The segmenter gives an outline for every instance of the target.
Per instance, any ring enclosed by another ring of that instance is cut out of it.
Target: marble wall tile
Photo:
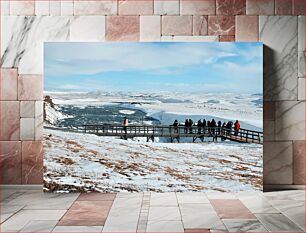
[[[106,40],[109,41],[139,41],[140,31],[140,23],[139,16],[107,16],[106,21]]]
[[[34,135],[35,140],[43,140],[43,122],[44,118],[43,113],[43,101],[36,101],[35,104],[35,120],[34,124],[35,130]]]
[[[264,146],[263,148],[264,152],[263,161],[263,176],[264,184],[293,184],[293,168],[292,145],[292,141],[284,142],[264,142]]]
[[[50,15],[53,16],[60,16],[61,14],[61,1],[57,0],[56,1],[50,0]]]
[[[245,15],[246,13],[246,0],[216,0],[216,14],[219,15]]]
[[[303,0],[293,0],[293,15],[305,15],[305,1]]]
[[[170,35],[177,36],[188,36],[192,35],[192,16],[162,16],[162,35],[165,36],[172,36]]]
[[[264,126],[263,130],[264,136],[264,140],[265,142],[270,141],[275,141],[275,121],[268,120],[264,120]]]
[[[33,0],[11,0],[10,3],[10,15],[34,15],[35,13],[35,1]]]
[[[20,101],[20,117],[25,118],[34,118],[35,112],[35,101]]]
[[[74,4],[73,0],[62,0],[61,3],[61,14],[62,16],[66,16],[73,15],[74,13]]]
[[[208,33],[208,17],[206,16],[200,16],[197,15],[193,16],[193,35],[196,36],[200,36],[207,35]]]
[[[276,134],[276,140],[305,140],[305,102],[293,101],[278,101],[275,106],[276,112],[276,120],[275,124]]]
[[[153,9],[154,5],[153,0],[118,0],[118,9],[119,15],[152,15],[153,13]]]
[[[305,80],[306,80],[305,78],[298,78],[298,100],[306,100],[305,92],[306,86]]]
[[[4,20],[1,20],[1,47],[2,67],[18,67],[18,74],[43,74],[43,42],[54,41],[60,42],[69,40],[69,27],[70,17],[50,16],[35,16],[31,17],[17,16],[4,16]]]
[[[235,35],[220,35],[219,37],[219,41],[222,42],[235,42]]]
[[[300,185],[305,184],[305,150],[306,146],[305,141],[294,141],[293,144],[293,183],[297,185]]]
[[[22,183],[25,184],[42,184],[43,180],[43,145],[41,141],[23,141],[22,144]]]
[[[217,42],[219,41],[219,37],[217,36],[162,36],[161,39],[161,41],[167,42],[165,41],[171,42],[169,41],[178,42]]]
[[[305,16],[299,16],[298,19],[298,77],[305,78],[305,63],[306,59],[305,58],[306,54],[305,45]]]
[[[4,1],[0,1],[1,7],[1,16],[8,15],[10,14],[10,1],[8,0],[2,0]]]
[[[35,117],[34,122],[34,140],[38,141],[39,140],[43,140],[44,128],[44,118],[42,114],[41,116],[37,117]]]
[[[180,3],[180,14],[183,15],[215,15],[216,9],[216,5],[215,0],[200,0],[202,1],[194,0],[181,0]]]
[[[259,37],[259,30],[258,32],[259,27],[258,22],[259,24],[259,20],[258,16],[236,16],[236,41],[240,41],[251,42],[258,41]]]
[[[21,142],[19,141],[0,141],[0,153],[1,181],[0,179],[1,184],[21,184]]]
[[[157,15],[179,15],[179,9],[180,5],[179,0],[154,0],[154,14]]]
[[[297,16],[259,16],[259,40],[264,43],[264,100],[297,100]]]
[[[208,35],[235,35],[235,16],[209,16],[208,19]]]
[[[40,75],[19,75],[18,78],[18,100],[43,100],[43,77]]]
[[[116,15],[117,13],[117,0],[90,1],[78,0],[74,0],[74,15]]]
[[[246,0],[246,14],[249,15],[274,15],[274,9],[275,5],[274,0]]]
[[[19,140],[20,124],[20,119],[19,114],[20,112],[19,101],[1,101],[0,104],[0,133],[0,140],[5,141],[10,141]]]
[[[161,37],[161,17],[159,16],[140,16],[140,41],[160,41]]]
[[[35,15],[39,16],[40,15],[50,15],[50,1],[46,0],[36,0],[35,3]]]
[[[266,101],[264,102],[263,115],[263,119],[266,120],[273,120],[274,122],[275,118],[275,102],[273,101]]]
[[[36,118],[42,116],[43,116],[43,110],[44,112],[43,105],[44,104],[43,101],[35,101],[35,113],[34,117]]]
[[[25,140],[30,141],[35,139],[35,119],[33,118],[21,118],[20,121],[20,140]]]
[[[292,15],[292,0],[275,0],[275,15]]]
[[[17,100],[17,69],[1,69],[0,72],[0,100]]]
[[[70,31],[70,41],[94,41],[96,42],[101,41],[105,41],[105,16],[77,16],[72,19],[71,18]]]

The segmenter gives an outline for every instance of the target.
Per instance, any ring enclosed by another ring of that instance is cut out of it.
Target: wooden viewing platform
[[[240,129],[238,133],[234,133],[236,132],[223,127],[203,127],[199,128],[196,126],[191,127],[179,126],[178,127],[172,126],[163,126],[133,125],[127,126],[125,131],[124,126],[120,125],[115,125],[104,124],[100,125],[84,125],[84,129],[85,133],[95,134],[99,136],[118,136],[122,138],[146,137],[148,142],[151,139],[153,142],[155,137],[166,137],[170,138],[172,143],[175,140],[180,141],[180,138],[187,137],[193,138],[193,143],[198,139],[204,141],[205,138],[213,138],[213,141],[217,141],[218,139],[225,140],[227,139],[233,141],[244,143],[253,143],[262,144],[263,134],[262,132],[244,129]]]

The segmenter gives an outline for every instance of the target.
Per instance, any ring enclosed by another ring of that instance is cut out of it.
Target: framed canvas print
[[[218,191],[222,192],[262,190],[263,123],[263,43],[189,43],[185,42],[171,43],[166,42],[148,43],[63,43],[51,42],[44,44],[44,190],[54,192],[87,192],[91,191],[106,192],[194,192]]]

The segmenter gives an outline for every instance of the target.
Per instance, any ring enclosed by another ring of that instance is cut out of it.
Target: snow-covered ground
[[[202,191],[211,190],[222,191],[259,190],[262,186],[262,145],[250,144],[241,144],[232,142],[206,143],[157,143],[132,140],[123,140],[118,138],[104,137],[79,133],[65,132],[57,130],[45,129],[45,138],[44,142],[45,152],[44,168],[45,172],[44,176],[45,190],[50,191],[87,191],[91,190],[100,191],[154,191],[158,192],[175,191],[181,192],[192,191]]]

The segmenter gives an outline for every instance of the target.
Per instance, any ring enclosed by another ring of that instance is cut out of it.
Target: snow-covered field
[[[116,191],[154,191],[158,192],[175,191],[181,192],[192,191],[202,191],[211,190],[222,191],[259,190],[262,186],[262,145],[232,143],[234,142],[204,143],[155,143],[106,137],[78,133],[64,132],[57,130],[45,129],[45,148],[44,173],[45,191],[105,191],[109,192]]]

